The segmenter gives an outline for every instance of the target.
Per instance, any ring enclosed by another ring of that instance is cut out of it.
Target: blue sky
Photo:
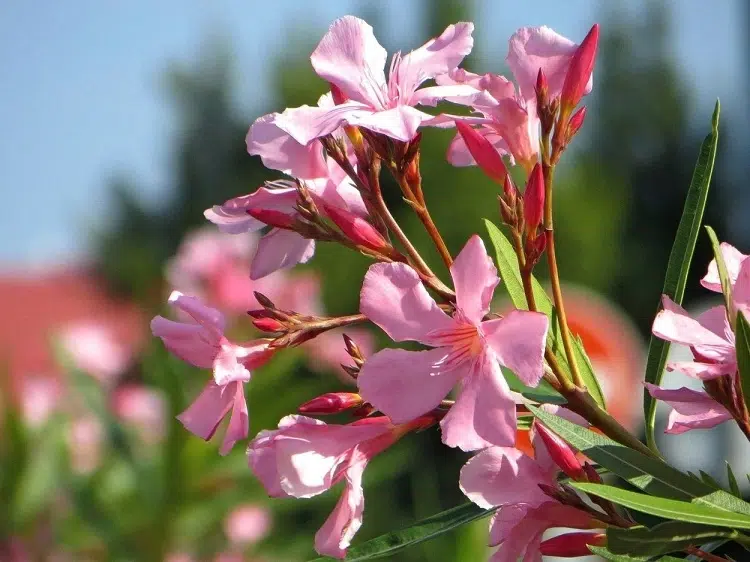
[[[70,261],[83,255],[88,227],[106,221],[107,206],[106,179],[120,169],[144,186],[143,198],[158,199],[169,169],[169,140],[173,125],[171,108],[160,84],[161,74],[169,61],[189,61],[199,53],[201,45],[210,35],[227,35],[235,53],[239,97],[248,108],[251,100],[268,106],[266,70],[275,53],[282,49],[289,32],[304,27],[312,37],[320,37],[335,17],[368,9],[381,11],[388,29],[375,29],[380,37],[409,51],[428,38],[409,37],[410,21],[419,16],[418,2],[401,0],[295,2],[291,0],[179,0],[104,2],[97,0],[66,0],[62,3],[39,0],[5,0],[0,3],[0,127],[0,202],[5,210],[0,226],[0,267],[26,267],[30,264]],[[668,4],[673,15],[673,55],[697,90],[696,116],[708,116],[715,97],[722,96],[726,113],[746,111],[738,96],[747,80],[743,73],[741,0],[670,0]],[[573,39],[580,39],[596,18],[602,3],[591,0],[537,0],[477,0],[476,37],[482,52],[504,57],[506,39],[518,26],[547,24]],[[624,1],[627,10],[639,10],[645,0]]]

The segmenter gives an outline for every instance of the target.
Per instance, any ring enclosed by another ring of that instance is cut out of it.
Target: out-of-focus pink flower
[[[57,408],[62,395],[62,389],[60,383],[57,379],[46,376],[25,376],[21,382],[21,391],[20,395],[21,409],[24,419],[29,426],[36,427],[44,425],[51,415]]]
[[[514,310],[504,317],[485,321],[495,287],[500,280],[480,237],[473,235],[450,268],[456,292],[456,313],[452,318],[443,311],[425,289],[417,273],[407,265],[399,263],[377,264],[370,267],[362,287],[360,310],[395,341],[414,340],[435,348],[416,352],[399,349],[385,349],[375,354],[364,363],[357,380],[362,397],[397,423],[409,421],[434,409],[456,384],[462,385],[457,400],[441,423],[444,444],[466,450],[475,450],[494,444],[506,446],[514,444],[516,423],[515,402],[501,371],[501,364],[510,369],[527,385],[536,386],[543,375],[543,356],[549,319],[541,313]]]
[[[182,359],[200,368],[212,368],[213,377],[195,401],[178,418],[189,431],[206,440],[212,437],[222,419],[231,411],[230,422],[220,450],[220,454],[227,454],[238,440],[248,437],[248,416],[243,384],[249,381],[251,376],[250,370],[259,367],[269,359],[273,352],[268,346],[268,340],[258,340],[242,345],[235,344],[224,338],[225,320],[220,311],[206,306],[194,297],[186,296],[176,291],[170,297],[169,302],[193,319],[190,323],[175,322],[159,316],[152,319],[151,328],[154,335],[161,338],[168,349]]]
[[[72,420],[68,429],[68,442],[71,466],[74,471],[81,473],[87,473],[92,471],[98,466],[101,459],[101,452],[104,430],[98,419],[93,416],[89,415]]]
[[[366,357],[372,354],[375,346],[374,338],[371,332],[365,329],[357,328],[349,328],[326,331],[303,345],[310,355],[310,365],[315,370],[328,372],[333,371],[346,382],[353,383],[352,378],[342,369],[341,365],[350,365],[354,363],[347,352],[342,336],[343,332],[351,337]]]
[[[581,510],[560,503],[544,493],[540,486],[555,488],[558,469],[539,438],[535,435],[533,442],[536,458],[532,458],[514,448],[492,447],[477,454],[465,464],[460,473],[460,486],[465,495],[473,502],[484,509],[499,507],[490,524],[490,546],[501,546],[491,558],[491,562],[516,562],[520,557],[524,560],[541,560],[540,547],[544,533],[551,527],[562,527],[584,529],[591,528],[592,516]]]
[[[278,430],[260,432],[248,448],[249,466],[264,486],[270,496],[308,498],[322,493],[341,481],[345,484],[344,490],[335,508],[315,537],[315,548],[320,554],[340,558],[344,557],[353,537],[361,526],[364,507],[364,496],[362,486],[362,475],[369,460],[390,446],[410,428],[406,426],[395,426],[385,417],[368,418],[346,425],[328,425],[321,421],[303,416],[287,416],[280,421]]]
[[[509,39],[509,49],[506,60],[518,84],[518,89],[504,77],[490,74],[478,75],[457,69],[436,78],[439,85],[461,84],[470,85],[482,91],[484,95],[454,99],[455,103],[468,103],[480,116],[450,116],[440,120],[440,124],[451,125],[450,119],[461,120],[469,124],[478,125],[477,131],[488,139],[503,154],[508,154],[529,172],[537,160],[539,148],[539,120],[535,85],[541,69],[544,73],[548,87],[548,100],[559,96],[572,58],[577,48],[576,44],[547,27],[522,27]],[[457,166],[470,165],[474,162],[461,136],[457,135],[449,148],[448,161]],[[583,92],[588,93],[591,89],[591,79]]]
[[[677,389],[664,389],[649,383],[645,383],[648,391],[654,399],[663,401],[672,408],[668,418],[668,423],[664,433],[673,434],[680,434],[693,429],[704,429],[713,427],[731,419],[731,414],[720,404],[704,392],[694,390],[684,387]]]
[[[257,505],[247,504],[236,508],[230,513],[225,521],[224,529],[227,537],[230,542],[236,545],[245,545],[255,543],[263,539],[268,533],[271,527],[271,517],[267,509]]]
[[[60,336],[61,344],[77,368],[93,376],[102,382],[109,381],[123,373],[131,361],[132,353],[130,349],[117,341],[112,331],[103,324],[84,322],[71,325],[63,329]]]
[[[160,392],[142,385],[130,384],[118,388],[114,393],[112,400],[113,412],[126,424],[133,425],[146,442],[158,442],[164,434],[165,424],[165,407],[164,398]]]
[[[275,125],[286,131],[301,145],[306,145],[315,139],[331,134],[343,125],[359,126],[401,141],[409,141],[415,136],[419,125],[432,119],[431,115],[416,109],[417,105],[435,105],[442,100],[462,96],[472,96],[479,92],[467,85],[435,86],[419,89],[422,83],[456,68],[473,47],[473,23],[461,23],[448,26],[443,34],[403,57],[399,52],[392,58],[388,80],[384,72],[387,54],[374,35],[372,27],[362,20],[352,16],[345,16],[334,22],[311,56],[312,65],[318,75],[333,85],[346,101],[329,108],[304,106],[287,110],[275,119]]]

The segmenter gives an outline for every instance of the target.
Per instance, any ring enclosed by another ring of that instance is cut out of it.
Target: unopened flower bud
[[[363,401],[360,394],[343,392],[336,392],[321,395],[305,403],[298,407],[299,412],[305,414],[320,415],[340,413],[349,409],[363,405]]]
[[[265,308],[275,309],[276,308],[273,302],[266,296],[262,293],[258,291],[252,291],[255,297],[259,304]]]
[[[585,92],[593,71],[597,52],[599,33],[599,25],[595,23],[572,57],[568,68],[561,92],[561,102],[564,113],[570,111],[579,103]]]
[[[387,241],[372,225],[362,218],[355,214],[347,210],[337,207],[324,204],[324,209],[327,215],[331,220],[344,234],[347,238],[356,244],[375,251],[380,252],[389,250],[390,245]]]
[[[265,332],[281,332],[285,331],[285,327],[282,323],[275,319],[270,317],[266,317],[253,320],[253,325],[258,329]]]
[[[550,456],[557,466],[567,475],[575,481],[587,481],[586,474],[574,451],[565,441],[541,424],[536,424],[536,433],[542,440]]]
[[[507,170],[501,156],[491,142],[469,125],[460,121],[456,121],[456,128],[461,135],[469,151],[479,167],[483,170],[485,174],[498,183],[503,184],[508,174]]]
[[[348,97],[344,93],[338,86],[333,83],[329,83],[331,90],[332,97],[335,105],[340,105],[348,101]]]
[[[545,186],[542,168],[538,162],[534,167],[530,175],[524,194],[523,200],[524,218],[527,236],[534,238],[537,229],[541,223],[544,214],[545,196]]]
[[[591,553],[587,546],[606,546],[607,542],[605,534],[588,532],[576,532],[559,535],[544,541],[540,544],[539,551],[542,556],[554,556],[568,558],[590,555]]]
[[[542,68],[540,66],[537,76],[536,84],[535,89],[537,97],[538,102],[538,107],[545,107],[547,99],[549,90],[548,82],[545,74]]]
[[[359,367],[364,363],[364,357],[359,347],[356,343],[351,337],[346,334],[343,334],[343,338],[345,343],[346,351]]]
[[[589,462],[585,462],[583,466],[584,471],[586,475],[588,482],[597,483],[602,483],[601,477],[594,467]]]
[[[566,141],[569,142],[578,132],[582,126],[584,122],[586,114],[586,107],[584,106],[577,111],[572,115],[568,123],[567,137]]]
[[[271,209],[264,209],[252,208],[247,210],[247,214],[248,214],[257,220],[269,226],[289,230],[293,230],[295,219],[294,215]]]

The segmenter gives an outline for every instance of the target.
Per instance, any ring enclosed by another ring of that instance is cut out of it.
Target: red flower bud
[[[549,87],[547,79],[545,74],[540,66],[538,74],[535,88],[537,99],[537,107],[542,108],[546,106],[548,101]]]
[[[248,214],[259,221],[269,226],[283,229],[292,230],[295,220],[294,215],[271,209],[262,209],[252,208],[247,210]]]
[[[524,194],[524,217],[527,235],[533,238],[537,229],[541,223],[544,215],[545,193],[545,186],[542,168],[538,162],[530,174]]]
[[[587,546],[607,546],[606,534],[590,532],[575,532],[556,536],[541,543],[539,549],[540,554],[544,556],[575,557],[590,555],[591,553]]]
[[[536,433],[542,440],[553,461],[564,473],[574,480],[579,481],[587,481],[586,473],[572,448],[566,442],[543,425],[537,423],[535,426]]]
[[[360,406],[364,403],[359,394],[342,392],[337,393],[328,393],[317,397],[305,403],[298,407],[299,413],[317,415],[332,414],[339,413],[352,408]]]
[[[572,110],[580,101],[583,96],[592,74],[595,62],[597,51],[599,35],[599,25],[595,24],[584,39],[572,57],[566,74],[561,93],[561,102],[564,110]]]
[[[503,185],[508,172],[500,155],[493,145],[483,136],[469,125],[460,121],[456,121],[456,126],[464,141],[469,151],[479,167],[492,179]]]
[[[583,125],[586,114],[586,106],[582,107],[572,115],[568,123],[567,142],[569,142],[577,133]]]
[[[258,329],[265,332],[281,332],[285,331],[285,326],[277,320],[273,318],[269,317],[264,317],[253,320],[253,325]]]
[[[372,225],[362,218],[347,210],[337,207],[324,204],[324,209],[327,215],[336,225],[350,240],[356,244],[370,249],[376,251],[383,251],[389,249],[390,245],[387,241]]]

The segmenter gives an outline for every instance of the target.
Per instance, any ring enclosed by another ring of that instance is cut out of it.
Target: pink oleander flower
[[[143,441],[149,443],[155,443],[160,441],[164,434],[165,424],[165,413],[166,407],[163,395],[157,390],[136,384],[127,384],[116,389],[112,398],[112,408],[114,413],[124,422],[134,427]]]
[[[534,28],[526,27],[520,29],[509,39],[509,49],[506,60],[516,80],[518,88],[505,77],[491,74],[479,75],[456,69],[436,78],[438,85],[464,84],[472,86],[482,91],[484,95],[455,99],[456,103],[468,103],[480,115],[471,117],[457,116],[443,116],[439,122],[450,125],[450,118],[479,126],[477,130],[491,142],[501,153],[510,155],[514,161],[524,166],[528,173],[538,159],[540,126],[535,87],[539,71],[543,71],[548,83],[548,98],[552,99],[560,96],[571,59],[579,46],[549,28],[543,26]],[[453,165],[462,166],[472,165],[474,161],[461,135],[456,135],[448,150],[448,159]],[[592,83],[590,79],[583,93],[591,92]]]
[[[102,382],[111,381],[125,371],[132,358],[132,351],[117,340],[111,329],[102,324],[94,322],[82,322],[68,326],[62,331],[60,340],[63,347],[77,368],[91,375]]]
[[[557,487],[556,476],[559,470],[540,441],[535,437],[533,441],[536,458],[531,458],[515,448],[493,447],[480,452],[467,462],[460,473],[460,486],[465,495],[474,503],[485,509],[498,508],[490,523],[490,545],[500,547],[491,558],[491,562],[515,562],[520,559],[541,562],[540,546],[545,532],[552,527],[587,529],[592,527],[593,519],[591,515],[581,510],[561,503],[544,493],[539,485],[553,488]]]
[[[352,539],[361,526],[364,508],[362,476],[368,462],[376,455],[388,448],[407,432],[417,427],[393,425],[387,417],[366,418],[347,425],[329,425],[319,420],[299,415],[289,415],[280,420],[277,430],[261,431],[248,447],[249,467],[272,497],[286,497],[309,498],[324,492],[339,482],[344,482],[344,490],[335,508],[315,537],[315,548],[320,554],[343,559]]]
[[[705,392],[694,390],[684,387],[677,389],[664,389],[650,383],[645,383],[646,388],[654,399],[663,401],[672,408],[669,415],[665,434],[681,434],[694,429],[705,429],[713,427],[731,419],[731,415],[727,409],[712,398]]]
[[[237,545],[246,545],[255,543],[263,539],[268,533],[271,527],[271,517],[269,511],[262,506],[250,504],[246,504],[237,507],[229,514],[225,521],[224,528],[226,536],[231,543]]]
[[[478,94],[477,90],[465,85],[437,86],[418,88],[426,81],[455,69],[473,48],[473,23],[461,23],[448,26],[440,36],[404,56],[398,53],[392,58],[388,80],[384,72],[387,54],[374,35],[372,27],[362,20],[352,16],[345,16],[334,22],[311,56],[312,65],[317,74],[340,92],[345,101],[333,107],[314,107],[304,106],[287,110],[274,118],[275,125],[288,133],[301,145],[307,146],[312,140],[331,134],[343,125],[358,126],[403,141],[408,141],[415,137],[418,127],[434,117],[414,107],[418,105],[435,105],[441,100]]]
[[[268,340],[257,340],[241,345],[232,343],[224,336],[225,324],[224,316],[217,310],[206,306],[194,297],[186,296],[176,291],[168,299],[171,304],[188,315],[193,322],[177,322],[158,316],[151,321],[152,333],[163,340],[164,344],[171,352],[192,365],[213,370],[213,377],[198,397],[178,418],[189,431],[207,441],[213,436],[223,418],[231,411],[230,421],[220,451],[225,456],[237,441],[246,438],[248,434],[248,414],[243,385],[251,379],[251,370],[261,366],[269,359],[273,352],[268,346]]]
[[[749,283],[746,277],[750,275],[750,269],[743,270],[743,266],[748,256],[743,254],[728,243],[720,243],[720,250],[727,269],[728,276],[733,289],[742,275],[741,285],[740,286],[741,290],[746,292]],[[712,259],[708,267],[706,275],[702,278],[701,283],[705,288],[715,292],[722,292],[721,282],[719,277],[717,264],[715,259]]]
[[[34,429],[43,426],[58,408],[64,391],[59,381],[55,378],[47,376],[26,376],[21,379],[20,407],[25,423]]]
[[[515,402],[501,371],[501,365],[510,369],[527,385],[536,386],[543,375],[543,356],[548,325],[548,318],[540,313],[514,310],[504,317],[485,321],[495,287],[500,280],[480,237],[474,235],[450,267],[456,293],[456,311],[453,317],[446,314],[428,293],[416,272],[404,263],[381,263],[370,266],[361,291],[360,310],[397,342],[411,340],[420,342],[434,348],[426,351],[410,351],[399,349],[387,349],[377,352],[365,362],[357,380],[362,397],[397,423],[408,422],[436,408],[456,384],[461,387],[455,403],[441,423],[443,443],[469,451],[484,448],[492,444],[514,445],[516,423]]]

